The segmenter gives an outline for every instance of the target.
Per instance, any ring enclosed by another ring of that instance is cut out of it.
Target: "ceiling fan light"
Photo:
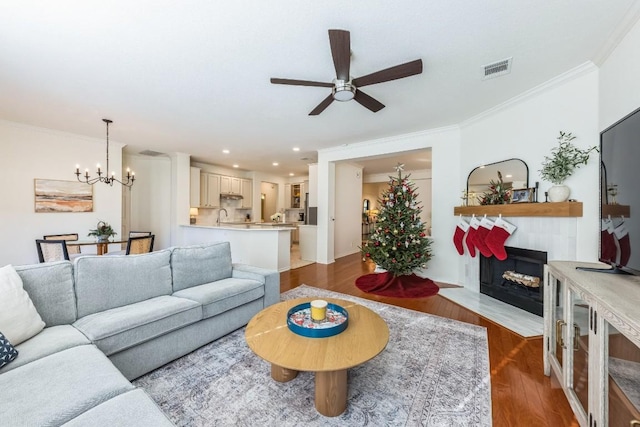
[[[342,102],[348,101],[352,100],[355,96],[356,88],[352,85],[350,81],[339,80],[335,80],[335,84],[332,90],[332,95],[334,100]]]

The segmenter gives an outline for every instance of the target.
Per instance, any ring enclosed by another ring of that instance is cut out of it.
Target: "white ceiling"
[[[126,152],[137,153],[143,150],[190,153],[194,160],[229,167],[236,162],[241,170],[258,170],[286,176],[290,173],[306,174],[308,159],[316,159],[318,149],[457,124],[587,61],[598,63],[637,17],[638,3],[632,0],[397,0],[329,0],[155,1],[108,0],[99,3],[83,0],[37,1],[33,0],[3,1],[0,14],[0,119],[96,137],[104,136],[103,117],[112,119],[111,140],[127,144]],[[354,101],[331,104],[321,115],[312,118],[307,114],[330,93],[328,88],[270,85],[269,77],[288,78],[331,82],[335,75],[326,30],[335,28],[351,31],[351,74],[356,77],[416,59],[424,61],[423,74],[367,87],[365,92],[387,106],[374,114]],[[512,72],[506,76],[482,81],[482,66],[513,56]]]

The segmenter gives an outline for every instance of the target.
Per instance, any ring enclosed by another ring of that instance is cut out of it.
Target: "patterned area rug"
[[[244,327],[134,381],[135,385],[145,389],[173,421],[180,426],[459,426],[491,426],[490,376],[486,330],[481,327],[325,290],[302,285],[281,295],[282,300],[303,297],[331,297],[354,301],[375,311],[387,322],[391,333],[387,349],[370,361],[348,371],[349,390],[347,410],[340,416],[332,418],[317,414],[314,404],[314,373],[302,372],[288,383],[278,383],[270,378],[270,364],[262,360],[249,349],[244,339]]]

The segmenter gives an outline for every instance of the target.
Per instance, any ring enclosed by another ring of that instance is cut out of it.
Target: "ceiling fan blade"
[[[305,86],[309,86],[324,87],[333,88],[335,84],[331,83],[301,80],[289,79],[275,78],[271,78],[270,81],[273,84],[296,85]]]
[[[421,58],[417,60],[413,61],[378,71],[371,74],[354,79],[352,83],[357,87],[363,87],[369,85],[380,83],[403,78],[422,73],[423,67]]]
[[[330,45],[337,78],[341,80],[347,81],[351,78],[349,76],[350,70],[350,35],[349,31],[341,30],[329,30]]]
[[[362,90],[357,90],[355,95],[354,100],[361,104],[363,106],[375,113],[386,106],[375,99],[361,91]]]
[[[331,94],[326,98],[308,114],[312,116],[318,115],[327,108],[334,100],[333,95]]]

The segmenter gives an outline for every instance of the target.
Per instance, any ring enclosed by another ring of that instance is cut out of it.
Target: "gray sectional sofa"
[[[85,256],[77,258],[72,265],[69,261],[15,267],[30,298],[46,325],[44,330],[16,347],[19,352],[18,358],[0,369],[0,424],[10,426],[130,426],[158,426],[173,425],[145,392],[128,382],[243,326],[260,310],[279,301],[279,273],[246,265],[232,264],[229,242],[215,244],[173,248],[135,256]]]

